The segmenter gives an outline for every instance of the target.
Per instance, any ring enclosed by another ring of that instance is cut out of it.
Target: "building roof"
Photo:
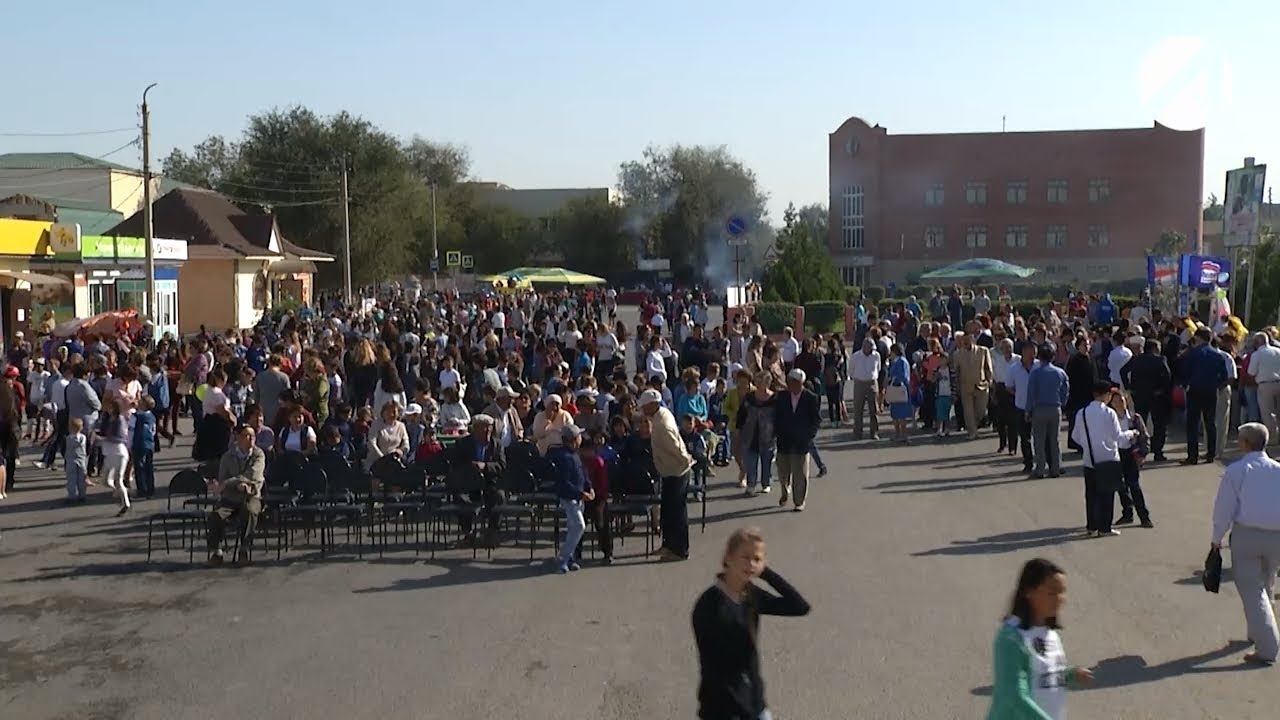
[[[105,235],[112,228],[118,225],[124,218],[122,213],[112,210],[82,209],[70,208],[59,204],[57,208],[57,220],[62,223],[76,223],[80,225],[82,235]]]
[[[20,217],[39,217],[45,220],[79,224],[83,235],[100,235],[115,226],[123,220],[123,214],[92,202],[18,194],[0,199],[0,205],[11,206],[7,213]]]
[[[0,154],[0,169],[11,170],[60,170],[94,168],[112,170],[140,174],[140,170],[110,161],[70,152],[50,152],[46,153],[14,153]]]
[[[195,250],[197,246],[221,247],[240,257],[257,257],[280,258],[291,256],[312,258],[324,261],[333,261],[332,255],[287,243],[280,234],[274,214],[249,214],[225,197],[212,191],[191,189],[177,189],[163,195],[152,207],[153,230],[157,236],[188,240],[190,258],[205,255]],[[142,235],[142,210],[119,224],[106,234]],[[272,234],[280,241],[279,250],[271,250]]]

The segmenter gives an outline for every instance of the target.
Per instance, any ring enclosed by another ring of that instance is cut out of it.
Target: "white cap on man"
[[[638,404],[641,408],[651,404],[660,404],[662,401],[662,396],[656,389],[647,389],[641,393],[638,399]]]

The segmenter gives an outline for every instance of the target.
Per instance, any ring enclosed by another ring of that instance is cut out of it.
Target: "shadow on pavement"
[[[884,490],[915,487],[946,489],[952,489],[955,483],[972,483],[973,476],[950,478],[936,478],[883,482],[863,487],[868,490]],[[1014,469],[993,477],[1010,477],[1022,475],[1024,480],[1030,480],[1028,476],[1019,469]]]
[[[1085,539],[1079,528],[1054,527],[1027,531],[1014,532],[981,537],[971,541],[955,541],[949,546],[913,553],[912,557],[919,557],[941,555],[971,555],[1004,553],[1059,544],[1076,540]]]
[[[1174,584],[1179,585],[1202,587],[1203,583],[1203,570],[1195,570],[1188,577],[1180,578],[1174,581]],[[1221,584],[1225,585],[1234,582],[1230,566],[1224,563],[1221,574]]]
[[[918,459],[903,460],[879,463],[861,466],[864,469],[875,469],[905,467],[946,467],[959,464],[963,461],[980,461],[987,462],[991,460],[992,453],[982,452],[949,458],[944,462],[939,462],[931,464],[923,462]],[[922,444],[918,442],[914,444]]]
[[[435,565],[445,568],[445,573],[423,578],[399,578],[387,586],[353,589],[354,594],[366,594],[402,591],[410,591],[453,586],[516,580],[554,573],[554,564],[547,560],[494,560],[481,563],[468,559],[455,561],[435,561]]]
[[[880,491],[884,494],[911,494],[956,491],[978,489],[1002,485],[1015,484],[1035,481],[1034,479],[1025,477],[1018,477],[1008,480],[999,480],[981,483],[958,484],[952,483],[947,485],[901,489],[891,489]],[[1019,471],[1015,473],[1006,473],[1006,476],[1013,475],[1025,475]]]

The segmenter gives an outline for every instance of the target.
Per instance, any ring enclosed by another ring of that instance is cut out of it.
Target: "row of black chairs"
[[[345,528],[348,546],[354,532],[357,555],[363,556],[365,531],[380,557],[393,540],[412,544],[417,554],[426,543],[433,559],[438,546],[447,544],[451,527],[460,542],[466,529],[475,529],[483,521],[501,530],[513,523],[517,544],[525,526],[531,561],[535,556],[537,539],[549,519],[555,548],[559,546],[560,515],[551,463],[539,456],[531,443],[518,443],[507,450],[505,472],[488,479],[467,462],[454,467],[443,454],[424,464],[404,465],[396,456],[383,457],[367,472],[334,455],[307,456],[292,454],[277,458],[268,466],[258,537],[275,538],[277,560],[293,542],[297,532],[317,533],[322,557],[334,544],[334,530]],[[152,556],[155,529],[161,529],[166,553],[170,551],[170,526],[179,526],[193,563],[195,543],[202,540],[207,514],[219,501],[208,494],[206,481],[216,476],[216,463],[178,472],[170,483],[166,510],[152,515],[148,522],[148,561]],[[654,474],[643,469],[616,467],[612,471],[608,522],[621,523],[638,515],[645,520],[645,555],[654,552],[652,511],[659,503]],[[504,498],[486,513],[482,503],[476,501],[493,484]],[[179,508],[173,506],[175,497],[182,500]],[[488,554],[492,556],[492,543],[486,543]],[[705,493],[702,522],[705,530]],[[479,547],[473,542],[473,558]]]

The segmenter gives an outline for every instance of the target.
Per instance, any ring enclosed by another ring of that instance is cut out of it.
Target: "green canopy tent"
[[[595,276],[558,267],[519,267],[488,276],[481,277],[480,280],[492,283],[500,281],[504,282],[513,277],[520,281],[535,284],[577,286],[602,285],[606,283],[606,279]]]
[[[1016,278],[1021,279],[1029,277],[1037,272],[1034,268],[1027,268],[999,260],[987,258],[974,258],[958,262],[923,274],[919,278],[924,281],[973,279],[990,278]]]

